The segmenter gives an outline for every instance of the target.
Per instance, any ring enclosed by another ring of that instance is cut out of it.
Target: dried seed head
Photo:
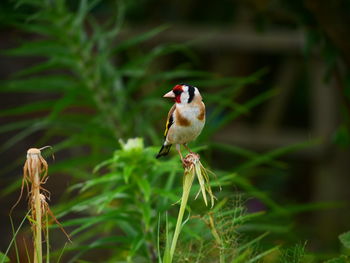
[[[186,170],[190,170],[194,168],[196,164],[200,162],[199,160],[200,158],[199,154],[194,153],[190,153],[183,159],[183,163],[186,173]]]
[[[208,205],[207,194],[209,195],[211,203],[211,207],[213,207],[214,203],[215,197],[212,192],[210,185],[209,175],[210,171],[209,171],[201,164],[199,155],[195,153],[190,153],[185,157],[183,162],[184,164],[185,171],[185,175],[187,174],[194,173],[199,181],[200,187],[198,194],[197,192],[196,199],[201,192],[206,206]]]
[[[28,159],[28,155],[31,154],[36,154],[41,155],[41,153],[40,149],[34,148],[30,148],[27,152],[27,157]]]
[[[48,171],[48,165],[45,159],[42,157],[40,149],[34,148],[30,148],[27,152],[27,158],[26,162],[24,166],[24,176],[31,184],[35,183],[34,180],[34,176],[37,171],[38,171],[40,176],[41,176],[40,181],[37,183],[40,185],[45,183]]]
[[[19,202],[22,196],[24,185],[26,183],[28,195],[29,206],[32,211],[32,216],[34,222],[49,214],[51,217],[59,226],[70,242],[70,238],[52,212],[46,200],[50,200],[50,192],[43,187],[46,182],[48,178],[48,165],[46,161],[41,154],[41,150],[52,146],[46,146],[39,149],[35,148],[30,148],[27,152],[26,161],[23,168],[23,177],[22,181],[21,192],[18,200],[11,209],[10,214],[11,214],[14,208]],[[35,211],[38,211],[41,210],[38,217]],[[33,222],[30,223],[34,226]]]
[[[43,194],[39,194],[40,201],[41,203],[41,207],[44,214],[46,214],[48,209],[48,203],[46,202],[46,198]]]

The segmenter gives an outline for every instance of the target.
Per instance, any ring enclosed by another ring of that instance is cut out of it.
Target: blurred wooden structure
[[[313,187],[309,196],[309,202],[324,202],[350,200],[350,195],[348,189],[349,179],[344,176],[350,169],[349,152],[336,147],[331,140],[339,124],[340,105],[341,101],[336,85],[339,85],[332,78],[327,82],[325,81],[326,67],[320,55],[316,53],[307,58],[303,54],[306,42],[303,32],[297,31],[278,31],[259,33],[246,28],[236,28],[224,30],[216,30],[212,28],[174,27],[151,39],[156,43],[168,42],[183,43],[190,43],[194,49],[207,51],[234,52],[238,54],[260,54],[278,56],[282,62],[280,67],[273,72],[274,86],[279,88],[279,94],[264,104],[262,117],[257,123],[249,124],[235,122],[227,126],[215,135],[214,140],[218,142],[240,146],[259,152],[263,152],[314,139],[321,139],[319,144],[299,150],[289,155],[296,162],[308,162],[312,168],[312,174],[306,174],[302,172],[298,176],[301,184],[305,181],[309,181]],[[298,84],[296,80],[301,73],[306,73],[308,77],[309,95],[307,100],[309,120],[308,126],[294,129],[290,127],[284,129],[281,125],[284,118],[288,118],[287,108],[294,90]],[[320,241],[313,242],[315,246],[324,246],[333,241],[342,229],[342,225],[346,225],[349,215],[329,210],[325,212],[317,212],[308,221],[316,226]],[[235,68],[232,62],[238,58],[227,55],[222,63],[222,55],[217,62]],[[137,34],[148,29],[124,32],[125,37]],[[304,69],[308,72],[299,72]]]
[[[252,30],[246,29],[217,30],[210,28],[199,28],[179,27],[167,30],[152,39],[150,43],[188,43],[196,49],[230,51],[271,54],[282,56],[283,60],[282,66],[274,74],[275,81],[274,86],[279,88],[279,94],[265,104],[263,117],[256,126],[252,127],[242,125],[238,127],[234,124],[224,129],[216,135],[215,140],[225,143],[238,145],[259,150],[266,150],[304,141],[314,138],[328,138],[337,127],[338,111],[336,106],[339,102],[336,89],[330,86],[335,85],[334,80],[327,84],[324,80],[326,69],[320,57],[316,54],[306,62],[303,56],[303,50],[305,46],[305,40],[301,31],[281,31],[265,32],[260,34]],[[306,63],[310,80],[311,88],[309,92],[311,96],[309,103],[310,127],[291,131],[291,129],[280,129],[279,125],[285,116],[286,108],[294,87],[300,65]],[[318,158],[323,155],[328,147],[326,145],[302,150],[309,158]],[[122,38],[127,38],[149,30],[149,28],[123,31]],[[235,58],[227,57],[228,61]]]

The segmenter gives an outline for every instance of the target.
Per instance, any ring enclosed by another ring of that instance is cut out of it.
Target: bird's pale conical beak
[[[172,90],[170,91],[163,96],[165,98],[175,98],[175,95],[173,91]]]

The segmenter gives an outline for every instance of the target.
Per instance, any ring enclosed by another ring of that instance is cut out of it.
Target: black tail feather
[[[171,144],[167,145],[164,145],[164,143],[156,157],[157,158],[161,157],[162,156],[166,156],[169,152],[172,145]]]

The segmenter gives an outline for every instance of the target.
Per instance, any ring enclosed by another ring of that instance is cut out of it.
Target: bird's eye
[[[176,96],[179,96],[182,92],[182,90],[176,89],[174,90],[173,91]]]

